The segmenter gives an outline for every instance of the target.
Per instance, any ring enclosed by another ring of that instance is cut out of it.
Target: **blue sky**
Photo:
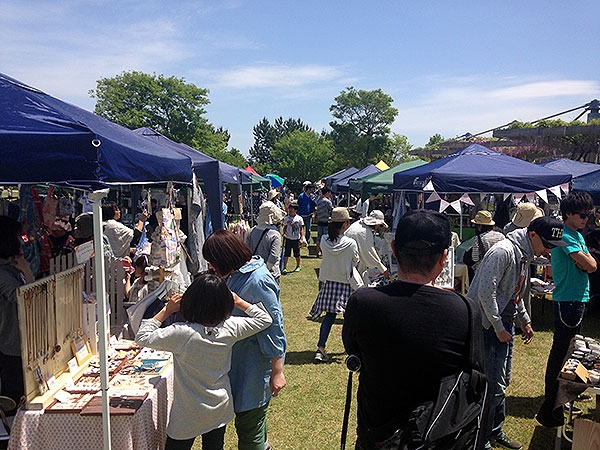
[[[231,145],[246,154],[253,143],[252,128],[265,116],[272,122],[279,116],[298,118],[316,130],[329,129],[333,99],[347,86],[368,90],[380,88],[392,97],[399,113],[391,131],[405,135],[414,146],[422,146],[437,132],[448,138],[483,131],[515,120],[531,121],[585,104],[600,95],[600,4],[599,0],[557,1],[354,1],[241,1],[74,0],[57,2],[30,0],[24,2],[7,0],[0,3],[0,71],[85,109],[92,110],[96,101],[87,95],[99,79],[134,70],[184,78],[188,82],[210,90],[206,119],[231,131]],[[572,121],[579,111],[560,117]]]

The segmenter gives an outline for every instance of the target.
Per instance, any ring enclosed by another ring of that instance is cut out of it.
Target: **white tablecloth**
[[[101,450],[103,446],[102,416],[82,416],[77,413],[52,413],[46,414],[42,411],[27,411],[21,410],[16,416],[11,432],[8,449],[13,450],[29,449],[34,450]],[[113,450],[163,450],[166,440],[166,426],[173,395],[173,367],[169,366],[157,382],[139,410],[133,415],[111,415],[111,442]]]

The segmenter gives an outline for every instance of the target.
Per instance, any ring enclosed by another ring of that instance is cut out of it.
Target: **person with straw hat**
[[[252,251],[253,255],[261,256],[275,280],[279,283],[281,275],[280,268],[282,238],[278,227],[282,222],[285,216],[284,211],[279,208],[271,201],[267,201],[260,206],[257,221],[257,225],[248,234],[246,242]]]
[[[355,240],[344,235],[349,223],[350,217],[346,207],[336,207],[332,211],[328,226],[328,233],[321,238],[322,260],[319,271],[319,281],[324,283],[318,294],[309,316],[313,320],[317,321],[323,312],[327,313],[321,323],[314,363],[321,363],[327,362],[331,359],[325,349],[326,343],[337,314],[344,314],[347,301],[352,291],[349,279],[353,268],[357,265],[359,258],[358,246]]]
[[[490,212],[486,210],[479,210],[471,221],[475,225],[476,237],[473,241],[472,258],[474,262],[473,266],[473,270],[476,270],[487,251],[495,244],[506,237],[500,232],[494,229],[495,223]]]
[[[510,222],[503,227],[503,234],[506,235],[510,232],[515,230],[515,229],[527,227],[529,223],[538,218],[545,215],[543,209],[530,202],[523,202],[518,205],[513,214]]]

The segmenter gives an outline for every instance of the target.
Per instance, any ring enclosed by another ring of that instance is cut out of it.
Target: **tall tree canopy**
[[[405,135],[401,135],[393,132],[392,135],[388,140],[387,146],[388,150],[382,159],[391,167],[410,160],[415,159],[410,153],[412,146]]]
[[[265,116],[253,129],[253,132],[255,141],[253,146],[249,151],[251,163],[255,165],[255,169],[262,173],[277,172],[277,162],[273,155],[273,150],[276,142],[283,137],[295,131],[309,131],[310,127],[302,122],[300,119],[295,119],[289,118],[285,120],[281,117],[277,118],[272,125]]]
[[[97,99],[95,113],[127,128],[134,129],[141,127],[149,127],[175,141],[184,143],[208,155],[230,163],[235,162],[237,166],[242,167],[246,163],[239,151],[228,151],[229,133],[221,128],[216,129],[204,116],[207,111],[203,108],[210,103],[208,98],[209,90],[185,82],[185,78],[167,77],[155,74],[151,75],[132,70],[113,77],[98,79],[96,89],[89,91],[90,96]]]
[[[278,139],[274,146],[273,155],[278,162],[277,173],[286,179],[286,185],[296,192],[300,192],[303,180],[318,180],[334,171],[333,150],[331,141],[311,130],[296,130]]]
[[[385,93],[380,89],[369,91],[357,90],[353,87],[348,87],[335,98],[335,103],[329,108],[335,120],[329,123],[333,130],[332,137],[335,143],[336,158],[346,165],[354,165],[363,167],[371,163],[375,163],[384,157],[389,150],[387,139],[390,132],[390,126],[398,115],[398,110],[392,106],[393,98]]]

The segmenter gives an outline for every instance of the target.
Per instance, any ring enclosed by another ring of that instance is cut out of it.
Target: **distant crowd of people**
[[[218,230],[206,237],[201,252],[210,270],[197,274],[184,293],[172,294],[153,317],[143,320],[136,337],[138,344],[174,353],[174,398],[168,424],[166,450],[190,449],[199,435],[205,450],[223,449],[225,426],[233,420],[240,449],[268,450],[267,415],[270,400],[285,387],[284,362],[287,345],[280,296],[281,276],[301,271],[300,248],[312,242],[311,224],[316,221],[316,256],[321,259],[318,278],[321,286],[308,317],[320,323],[314,362],[325,363],[332,359],[325,348],[337,315],[343,315],[342,339],[347,353],[360,359],[356,450],[368,450],[415,441],[414,420],[441,397],[440,383],[459,372],[481,373],[487,387],[481,413],[453,435],[456,443],[444,448],[522,448],[522,444],[505,434],[506,392],[510,382],[515,335],[520,333],[526,345],[534,338],[529,300],[531,293],[531,264],[541,258],[552,264],[554,321],[554,336],[545,371],[544,401],[536,417],[544,427],[563,425],[563,409],[556,407],[558,377],[573,337],[579,333],[590,297],[590,277],[596,270],[600,222],[591,198],[586,192],[573,192],[560,201],[561,220],[545,214],[544,210],[527,201],[519,205],[503,230],[498,229],[491,213],[480,209],[472,220],[475,230],[469,262],[473,275],[466,297],[434,285],[456,240],[446,214],[427,210],[409,211],[399,219],[390,248],[397,262],[396,281],[377,250],[376,237],[389,227],[380,197],[373,195],[349,207],[336,205],[330,188],[307,183],[296,200],[273,189],[259,208],[256,224],[243,240],[229,230]],[[5,238],[0,244],[0,372],[1,394],[20,402],[23,392],[16,293],[18,287],[36,278],[23,254],[22,225],[14,219],[0,216],[0,232]],[[151,223],[158,224],[155,215],[141,210],[133,229],[123,225],[118,204],[106,201],[102,208],[104,252],[129,263],[125,283],[128,298],[134,302],[148,295],[144,274],[150,260],[139,244]],[[61,255],[94,238],[92,213],[82,213],[71,222],[59,216],[43,237],[44,255]],[[385,282],[370,288],[368,273],[377,272]],[[394,366],[390,361],[405,362],[411,369]],[[288,268],[289,258],[294,256],[295,268]],[[178,313],[179,320],[172,324],[168,319]]]

